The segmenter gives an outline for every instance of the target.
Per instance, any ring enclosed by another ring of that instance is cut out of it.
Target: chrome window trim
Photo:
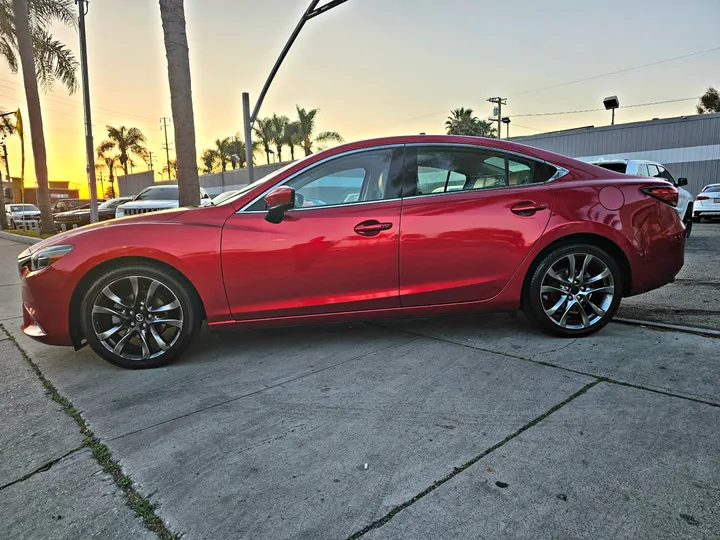
[[[388,199],[383,199],[375,201],[365,201],[313,207],[298,208],[291,210],[292,212],[361,205],[400,200],[404,198],[412,199],[424,197],[468,192],[491,191],[502,189],[533,186],[541,186],[563,177],[569,173],[567,169],[548,161],[511,150],[500,149],[496,147],[463,143],[462,144],[437,142],[421,142],[419,143],[398,143],[357,149],[331,156],[321,160],[314,164],[309,168],[303,169],[291,175],[280,183],[273,185],[240,209],[236,213],[264,214],[267,210],[258,210],[252,211],[247,209],[263,198],[272,190],[289,182],[298,176],[316,167],[335,159],[363,152],[386,149],[394,149],[400,147],[425,147],[434,146],[458,148],[480,149],[499,152],[542,163],[556,168],[556,172],[548,181],[516,186],[502,186],[494,188],[482,188],[471,190],[462,190]]]
[[[266,196],[271,191],[289,182],[301,174],[305,173],[323,164],[336,159],[359,153],[377,150],[392,149],[405,146],[405,142],[387,145],[375,146],[348,151],[325,158],[313,164],[311,167],[302,169],[294,173],[279,183],[274,185],[245,205],[235,213],[266,213],[266,210],[260,211],[251,211],[247,209]],[[300,209],[293,209],[292,211],[313,209],[314,210],[322,208],[345,206],[383,202],[393,200],[398,200],[399,198],[394,199],[383,199],[376,201],[364,201],[353,203],[347,203],[314,207],[308,207]]]

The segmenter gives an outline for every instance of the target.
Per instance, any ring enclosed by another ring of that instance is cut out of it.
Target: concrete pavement
[[[141,495],[147,496],[171,531],[186,538],[498,538],[710,538],[719,529],[720,367],[717,361],[720,340],[613,323],[595,337],[563,341],[543,335],[521,317],[500,314],[211,334],[205,330],[189,355],[169,368],[138,372],[120,370],[98,359],[92,352],[44,347],[18,332],[19,288],[11,254],[25,247],[0,243],[0,275],[11,279],[0,291],[0,320],[49,381],[80,410],[89,428],[110,450]],[[74,528],[72,522],[113,523],[118,538],[150,534],[132,514],[119,491],[101,474],[91,474],[101,468],[80,448],[51,467],[55,478],[39,473],[0,491],[1,523],[13,518],[15,537],[88,538],[103,533]],[[53,413],[55,404],[40,392],[50,410],[44,414],[36,405],[16,407],[8,415],[36,414],[37,418],[15,420],[21,440],[6,454],[20,473],[79,447],[77,424],[28,429]],[[70,505],[76,490],[79,510],[71,522],[56,521],[54,530],[34,529],[25,509],[33,492],[38,505],[61,494]],[[18,364],[9,378],[26,401],[33,397],[34,373]],[[80,495],[101,493],[102,508],[87,505]],[[696,261],[713,280],[712,267],[699,249]],[[699,275],[691,261],[687,280]],[[32,446],[41,433],[48,440]]]

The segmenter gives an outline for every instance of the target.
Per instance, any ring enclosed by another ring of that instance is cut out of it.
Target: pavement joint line
[[[409,500],[395,507],[383,517],[376,520],[361,530],[349,536],[347,540],[356,540],[371,531],[380,528],[391,520],[399,513],[431,493],[485,457],[519,436],[588,391],[605,380],[598,379],[587,384],[582,388],[537,417],[521,427],[501,441],[497,443],[458,467],[454,467],[453,471],[441,479],[436,481],[430,486]]]
[[[394,348],[398,348],[414,341],[414,339],[400,344],[393,344],[344,360],[340,362],[290,378],[269,386],[207,406],[184,414],[119,435],[109,439],[109,441],[116,441],[122,438],[135,434],[181,419],[218,407],[265,392],[270,390],[322,372],[374,354],[380,353]]]
[[[539,354],[545,354],[558,351],[571,345],[572,343],[556,349],[538,353],[529,358],[499,351],[495,351],[470,344],[456,342],[451,340],[411,331],[394,329],[397,332],[404,333],[476,350],[488,353],[502,356],[564,371],[579,375],[597,379],[600,381],[655,393],[669,397],[672,397],[715,407],[720,407],[720,403],[701,399],[652,388],[628,382],[620,381],[597,374],[581,371],[551,363],[546,361],[533,359]]]
[[[35,475],[49,470],[56,464],[67,457],[86,447],[84,443],[83,445],[69,451],[63,455],[46,463],[40,467],[18,479],[1,486],[0,487],[0,491],[27,480]]]
[[[4,326],[0,321],[0,330],[7,335],[27,362],[50,395],[51,399],[60,405],[64,411],[77,423],[84,438],[83,444],[80,448],[89,448],[93,457],[98,463],[104,472],[110,475],[119,489],[124,493],[128,507],[132,510],[142,519],[145,526],[157,535],[160,540],[178,540],[181,536],[170,531],[163,521],[155,513],[156,508],[149,499],[140,495],[135,488],[131,479],[123,472],[117,461],[113,459],[111,452],[88,427],[81,414],[68,399],[61,395],[52,383],[45,376],[40,368],[30,357],[13,336],[8,333]]]
[[[637,326],[646,326],[655,329],[667,331],[672,331],[697,335],[712,338],[720,338],[720,331],[716,330],[697,327],[691,327],[659,322],[615,317],[613,321],[621,324]],[[720,312],[714,312],[706,311],[701,313],[703,314],[714,316],[720,315]]]
[[[0,288],[5,287],[17,286],[21,286],[21,283],[9,283],[7,284],[0,284]]]

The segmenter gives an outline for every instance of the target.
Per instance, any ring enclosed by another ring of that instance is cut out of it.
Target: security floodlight
[[[620,105],[617,96],[609,96],[611,97],[606,97],[603,101],[606,110],[612,110],[612,118],[611,125],[614,125],[615,111]]]
[[[508,117],[502,117],[501,120],[502,123],[506,125],[506,138],[509,138],[509,126],[511,122],[511,119]]]

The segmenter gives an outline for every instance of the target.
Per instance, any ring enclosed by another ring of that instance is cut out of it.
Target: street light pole
[[[98,222],[97,187],[95,173],[94,149],[92,127],[89,88],[88,64],[86,36],[85,17],[87,13],[87,6],[88,0],[76,0],[79,11],[79,29],[81,56],[81,67],[83,82],[83,98],[85,114],[86,147],[87,159],[87,172],[90,195],[90,219],[91,223]]]
[[[245,97],[247,93],[243,93],[243,113],[245,125],[244,128],[246,151],[252,152],[252,127],[257,118],[261,106],[272,82],[286,56],[297,37],[307,21],[330,10],[346,2],[348,0],[333,0],[316,9],[319,0],[311,0],[310,4],[293,31],[275,63],[259,95],[251,115],[249,112],[249,97],[248,95],[247,112],[245,105]],[[250,165],[248,160],[248,170],[250,184],[254,181],[253,169]]]

